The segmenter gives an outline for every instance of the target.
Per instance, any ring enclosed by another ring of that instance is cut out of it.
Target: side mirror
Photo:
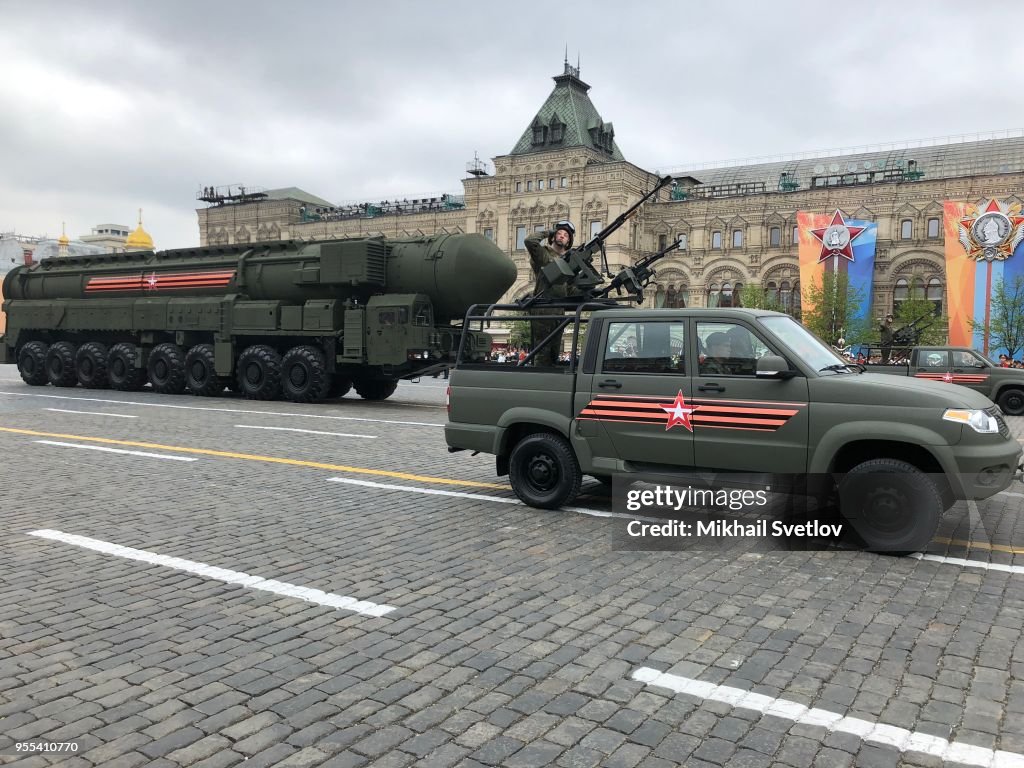
[[[756,374],[757,378],[774,379],[789,379],[796,375],[795,371],[790,370],[789,366],[785,359],[780,356],[774,355],[767,355],[760,358],[757,362]]]

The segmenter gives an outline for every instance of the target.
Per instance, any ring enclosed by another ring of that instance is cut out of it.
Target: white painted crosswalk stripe
[[[699,698],[723,703],[736,708],[752,710],[803,724],[825,727],[829,731],[852,734],[867,742],[892,746],[904,752],[919,752],[934,756],[946,761],[989,768],[1024,768],[1024,755],[957,742],[952,742],[942,738],[897,727],[848,716],[818,708],[810,708],[797,702],[775,698],[733,687],[715,684],[661,672],[652,668],[642,667],[633,672],[632,679],[641,682]]]
[[[186,457],[140,451],[136,451],[112,448],[102,446],[90,445],[58,441],[42,440],[36,440],[35,443],[53,446],[82,449],[116,454],[137,456],[141,457],[188,462],[194,462],[199,460],[193,457]]]
[[[29,535],[73,545],[110,555],[166,567],[235,585],[327,606],[351,611],[368,616],[381,617],[395,610],[394,606],[380,604],[269,579],[198,562],[118,545],[100,540],[54,530],[42,529],[29,532]]]

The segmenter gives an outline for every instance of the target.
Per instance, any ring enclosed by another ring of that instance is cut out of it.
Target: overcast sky
[[[1024,101],[1016,93],[1023,50],[1014,2],[876,2],[838,6],[819,2],[452,2],[277,2],[71,3],[1,0],[0,48],[5,59],[0,79],[0,231],[58,235],[62,219],[74,238],[105,222],[134,225],[138,207],[159,249],[197,245],[196,193],[203,185],[297,186],[334,202],[462,191],[461,178],[475,151],[487,159],[509,152],[551,90],[567,44],[601,116],[613,124],[625,158],[651,171],[706,161],[1023,127]]]

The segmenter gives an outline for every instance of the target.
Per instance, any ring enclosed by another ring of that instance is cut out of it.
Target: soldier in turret
[[[892,326],[894,316],[890,314],[886,316],[884,324],[880,325],[881,341],[881,360],[882,364],[888,364],[892,347],[894,332]]]
[[[568,220],[557,221],[554,230],[535,232],[525,239],[525,246],[530,255],[532,269],[536,279],[534,295],[540,294],[546,287],[545,297],[553,299],[566,298],[568,287],[564,284],[548,287],[541,278],[541,270],[549,263],[564,256],[572,248],[575,232],[575,226]],[[561,350],[562,331],[560,332],[533,357],[536,366],[553,366],[557,364]],[[559,321],[558,320],[532,321],[532,337],[534,346],[558,328]],[[564,310],[549,308],[530,309],[530,315],[551,315],[561,317]]]

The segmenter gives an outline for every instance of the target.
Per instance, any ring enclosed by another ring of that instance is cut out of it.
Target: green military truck
[[[23,380],[30,385],[138,390],[149,383],[157,393],[217,396],[228,386],[251,399],[308,402],[344,395],[351,386],[364,398],[378,401],[394,393],[398,380],[439,372],[451,363],[461,343],[478,353],[490,351],[490,334],[462,334],[462,317],[472,303],[498,300],[516,279],[515,263],[489,240],[477,234],[445,234],[400,240],[377,237],[312,242],[290,241],[54,258],[11,270],[2,281],[7,332],[0,337],[0,362],[16,362]]]
[[[998,407],[978,392],[937,382],[863,372],[842,359],[789,315],[745,309],[619,309],[581,303],[568,319],[576,339],[586,324],[585,343],[569,364],[552,367],[531,366],[533,355],[514,367],[489,365],[465,350],[451,376],[446,440],[450,451],[468,450],[496,455],[498,475],[508,475],[515,494],[529,506],[552,509],[570,503],[579,491],[583,474],[607,481],[616,473],[672,473],[696,469],[839,477],[840,512],[857,517],[856,530],[870,547],[901,551],[919,551],[932,539],[942,513],[958,499],[984,499],[1006,489],[1018,474],[1021,451]],[[501,310],[516,311],[516,306],[491,307],[467,318],[486,325]],[[883,478],[867,490],[864,480]],[[590,309],[589,323],[580,319]]]
[[[883,364],[869,364],[865,366],[868,372],[904,376],[961,385],[973,389],[999,405],[1004,414],[1013,416],[1024,415],[1024,370],[996,366],[977,352],[967,347],[939,346],[919,346],[908,349],[890,350],[890,356],[896,358],[895,351],[907,362]],[[872,353],[880,349],[872,347]]]

